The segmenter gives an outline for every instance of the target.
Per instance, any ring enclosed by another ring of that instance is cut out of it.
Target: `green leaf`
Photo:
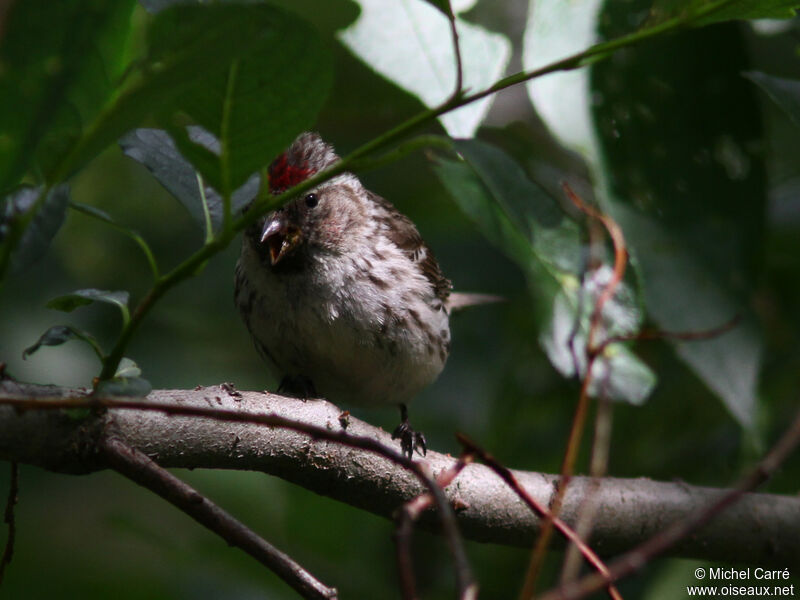
[[[478,227],[482,234],[493,244],[526,271],[534,258],[528,239],[525,234],[516,227],[498,204],[493,200],[473,169],[465,162],[440,158],[434,166],[434,171],[459,207]]]
[[[5,16],[4,31],[0,47],[0,133],[0,191],[14,185],[30,169],[35,159],[41,168],[48,175],[81,133],[84,127],[96,117],[112,93],[125,66],[133,0],[121,0],[113,2],[27,0],[13,3]]]
[[[700,31],[687,31],[658,43],[619,53],[592,68],[592,98],[602,161],[601,179],[606,180],[612,213],[623,229],[641,281],[648,314],[664,331],[697,332],[719,327],[738,314],[746,316],[753,284],[758,278],[766,208],[766,176],[758,148],[763,135],[754,88],[740,76],[748,61],[743,35],[737,24],[723,24]],[[688,343],[672,342],[681,357],[721,399],[742,426],[752,426],[763,345],[747,317],[743,325],[715,340]],[[631,6],[609,3],[600,18],[602,35],[612,37],[627,27]]]
[[[357,56],[374,70],[403,89],[415,95],[428,107],[438,106],[449,98],[456,89],[456,64],[449,19],[425,0],[401,0],[390,2],[383,0],[358,0],[361,10],[358,20],[339,35],[342,42]],[[463,86],[472,90],[484,89],[502,76],[511,54],[511,44],[506,37],[457,18],[457,26],[463,63]],[[441,116],[440,122],[452,137],[472,137],[488,111],[492,99],[486,98]]]
[[[761,87],[774,102],[785,111],[796,125],[800,126],[800,80],[787,79],[772,76],[759,72],[752,71],[744,73],[745,78],[746,77]]]
[[[543,324],[539,340],[554,367],[566,377],[586,376],[588,332],[594,304],[611,277],[611,268],[606,266],[587,274],[582,292],[580,283],[582,244],[577,225],[566,218],[550,196],[538,185],[530,180],[520,166],[500,149],[478,140],[454,140],[454,147],[466,162],[442,160],[434,167],[436,172],[461,209],[474,220],[487,238],[521,266],[528,278],[539,319]],[[620,343],[608,345],[604,354],[595,359],[589,393],[639,404],[647,398],[655,385],[655,376],[649,368]],[[621,282],[613,296],[603,307],[602,318],[593,339],[595,346],[611,336],[634,334],[639,330],[642,318],[632,290]]]
[[[0,243],[3,247],[4,256],[10,255],[12,269],[17,272],[28,267],[43,256],[63,223],[69,198],[69,186],[59,185],[49,190],[47,197],[42,197],[44,189],[40,187],[22,187],[5,198],[0,213]]]
[[[206,203],[213,230],[218,231],[222,223],[223,207],[223,200],[217,191],[208,185],[204,186],[201,194],[197,171],[194,166],[181,155],[168,133],[158,129],[136,129],[123,137],[120,141],[123,152],[128,156],[144,165],[168,191],[180,201],[202,229],[206,227],[206,213],[203,203],[203,197]],[[232,213],[236,216],[256,195],[260,186],[260,178],[257,174],[251,176],[244,185],[234,192],[232,198]],[[192,134],[196,142],[208,148],[210,152],[219,152],[219,143],[211,134],[193,129]]]
[[[74,150],[63,168],[70,173],[155,111],[157,120],[167,129],[174,130],[178,123],[201,125],[221,141],[221,156],[196,164],[207,181],[223,193],[232,191],[286,147],[298,133],[312,124],[327,95],[332,76],[330,55],[315,31],[299,18],[272,6],[261,4],[215,4],[171,6],[155,15],[148,29],[149,53],[138,63],[140,73]]]
[[[92,335],[87,332],[68,326],[59,325],[50,328],[38,339],[36,343],[23,351],[23,360],[34,353],[42,346],[57,346],[74,339],[80,340],[89,344],[101,360],[103,357],[98,342]]]
[[[127,291],[111,291],[92,289],[83,289],[51,299],[46,305],[47,308],[58,310],[65,312],[71,312],[81,306],[89,305],[94,302],[101,302],[116,305],[122,313],[124,325],[128,322],[130,317],[128,307],[129,295]]]
[[[203,53],[209,53],[209,32],[213,31],[211,42],[239,47],[241,38],[253,37],[253,46],[249,52],[240,54],[216,70],[203,69],[203,79],[181,91],[176,100],[178,108],[219,140],[220,151],[213,159],[213,167],[197,163],[187,154],[210,184],[224,195],[230,193],[241,185],[255,172],[267,164],[289,144],[299,132],[312,125],[327,96],[332,79],[330,51],[325,47],[319,34],[306,23],[287,12],[265,5],[212,5],[199,8],[194,6],[177,6],[160,12],[149,35],[154,59],[185,51],[186,45],[201,46]],[[174,122],[170,114],[161,120],[167,127]],[[185,140],[177,139],[180,148],[186,153]],[[228,48],[216,48],[220,52],[231,53]]]

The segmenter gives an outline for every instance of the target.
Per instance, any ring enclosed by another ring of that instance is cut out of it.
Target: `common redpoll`
[[[408,426],[406,403],[439,376],[450,352],[449,303],[451,285],[412,222],[388,201],[366,189],[355,175],[345,172],[294,199],[249,228],[244,234],[241,254],[235,271],[235,302],[257,348],[281,380],[280,390],[304,397],[321,396],[336,403],[363,405],[400,405],[402,421],[392,436],[400,438],[403,452],[410,457],[414,449],[425,451],[425,438]],[[278,194],[334,164],[340,158],[316,133],[304,133],[268,167],[270,192]]]

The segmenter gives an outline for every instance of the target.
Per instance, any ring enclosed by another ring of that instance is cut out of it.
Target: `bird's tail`
[[[445,304],[448,312],[456,312],[468,307],[499,302],[504,302],[506,299],[500,296],[489,294],[452,292],[449,296]]]

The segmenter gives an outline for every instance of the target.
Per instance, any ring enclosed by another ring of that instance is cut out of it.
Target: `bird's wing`
[[[382,229],[389,239],[409,257],[411,261],[418,265],[422,272],[431,284],[435,295],[444,302],[448,298],[452,285],[442,272],[431,250],[425,243],[412,221],[400,212],[388,201],[374,193],[368,192],[371,199],[379,209],[379,214],[377,218]]]

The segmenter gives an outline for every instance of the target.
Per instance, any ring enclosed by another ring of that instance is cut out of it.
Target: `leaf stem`
[[[213,240],[214,235],[212,222],[210,214],[209,207],[205,191],[205,187],[202,175],[198,172],[196,172],[196,179],[198,187],[198,191],[201,199],[201,203],[205,225],[205,239],[204,241],[206,244]]]

